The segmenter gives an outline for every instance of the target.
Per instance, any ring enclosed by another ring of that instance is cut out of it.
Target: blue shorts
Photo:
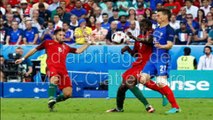
[[[145,66],[143,70],[142,69],[142,73],[145,73],[150,75],[152,77],[150,78],[157,76],[168,76],[169,74],[169,62],[163,63],[165,62],[160,62],[154,63],[150,61],[148,61]]]

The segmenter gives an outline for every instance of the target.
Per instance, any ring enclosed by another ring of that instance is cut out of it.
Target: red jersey
[[[48,69],[51,66],[52,67],[63,70],[66,69],[66,58],[69,52],[70,53],[75,53],[77,49],[76,48],[72,48],[67,45],[68,44],[63,43],[61,44],[53,40],[48,40],[44,41],[44,42],[35,48],[38,50],[40,50],[45,49],[47,56],[47,61],[46,61]]]
[[[151,45],[147,45],[142,43],[138,41],[136,41],[134,45],[134,50],[136,50],[138,55],[136,61],[132,63],[132,66],[141,65],[143,65],[142,62],[147,62],[149,59],[152,52],[152,47]],[[144,35],[140,35],[137,37],[141,38],[144,38]],[[150,33],[146,34],[149,35],[149,34]]]

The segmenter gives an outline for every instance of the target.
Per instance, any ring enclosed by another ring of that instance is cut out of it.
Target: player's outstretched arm
[[[86,44],[76,50],[76,53],[79,54],[83,52],[89,47],[91,43],[86,43]]]
[[[20,64],[21,63],[26,59],[35,53],[37,50],[35,47],[34,49],[33,49],[27,53],[24,57],[15,61],[15,64]]]

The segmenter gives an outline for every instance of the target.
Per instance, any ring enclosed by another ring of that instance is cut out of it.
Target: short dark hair
[[[162,12],[163,14],[168,16],[168,21],[171,17],[171,11],[169,9],[163,8],[161,8],[156,11],[158,12]]]
[[[146,24],[148,28],[152,28],[152,22],[148,19],[143,19],[140,23],[140,25],[141,27],[144,22]]]
[[[22,49],[23,51],[23,48],[22,47],[18,47],[15,49]]]
[[[191,48],[187,47],[185,47],[184,50],[184,55],[190,55],[191,51]]]
[[[108,17],[108,14],[107,13],[103,13],[102,16],[107,15]]]
[[[60,32],[62,31],[65,32],[64,29],[58,28],[60,29],[56,29],[54,32],[54,36],[55,35]]]
[[[56,8],[56,10],[61,9],[62,10],[64,9],[60,6]]]
[[[210,45],[209,47],[208,45],[204,47],[204,51],[206,48],[209,48],[212,53],[212,49]]]
[[[0,55],[0,59],[1,57],[5,58],[4,57],[3,55]]]
[[[193,1],[191,0],[185,0],[186,3],[187,1],[193,3]]]

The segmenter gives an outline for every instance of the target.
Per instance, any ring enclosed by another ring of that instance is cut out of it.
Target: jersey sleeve
[[[47,41],[45,41],[43,42],[35,48],[38,50],[46,49],[45,48],[45,47],[47,43]]]
[[[69,47],[69,53],[76,53],[77,49],[75,48]]]
[[[175,34],[175,32],[173,28],[169,26],[167,26],[166,31],[166,40],[169,41],[173,42]]]

